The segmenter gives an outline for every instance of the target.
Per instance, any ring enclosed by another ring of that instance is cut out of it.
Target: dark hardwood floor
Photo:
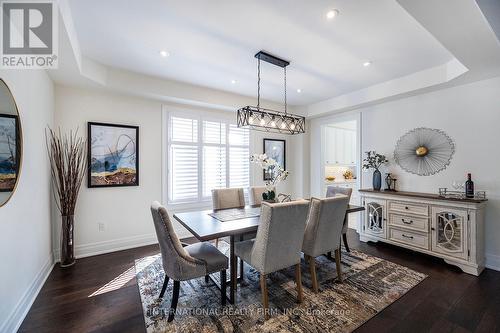
[[[359,328],[357,332],[500,332],[500,272],[486,269],[479,278],[468,275],[438,259],[387,244],[361,243],[354,231],[350,230],[348,237],[351,248],[398,263],[429,275],[427,279],[411,290],[404,296]],[[160,252],[157,245],[144,247],[80,259],[74,267],[63,269],[56,265],[20,328],[19,332],[145,332],[143,316],[138,289],[134,275],[134,260],[146,256]],[[100,293],[100,288],[111,282],[116,290]]]

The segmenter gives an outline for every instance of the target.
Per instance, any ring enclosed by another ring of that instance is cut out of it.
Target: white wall
[[[489,200],[486,211],[486,266],[500,268],[500,180],[498,169],[500,162],[498,147],[500,140],[499,126],[500,122],[500,77],[470,84],[424,94],[360,109],[353,111],[362,113],[362,151],[375,150],[389,157],[391,165],[381,172],[393,172],[398,180],[397,188],[401,190],[436,193],[439,187],[451,187],[453,180],[465,180],[466,173],[471,172],[477,190],[486,190]],[[393,162],[393,152],[397,139],[408,131],[417,127],[428,127],[442,129],[455,141],[456,151],[450,164],[447,169],[433,176],[425,177],[408,174]],[[315,170],[319,154],[319,148],[311,142],[311,170]],[[363,183],[365,187],[371,187],[371,173],[363,173]],[[316,125],[320,124],[325,118],[313,119]],[[317,185],[312,182],[312,190],[317,192]],[[311,172],[311,182],[314,178],[314,171]]]
[[[235,113],[174,104],[169,104],[156,100],[130,96],[103,90],[99,91],[65,86],[56,86],[56,125],[65,130],[78,127],[86,135],[87,121],[93,121],[135,125],[139,126],[140,158],[140,186],[120,188],[87,188],[86,184],[82,187],[75,217],[75,255],[79,257],[153,243],[156,239],[149,209],[150,203],[155,200],[162,201],[162,107],[167,111],[181,111],[216,114],[220,116],[237,118]],[[287,166],[292,174],[288,180],[279,186],[278,190],[285,193],[294,193],[295,178],[302,178],[301,170],[296,168],[302,168],[302,163],[296,161],[291,141],[287,141]],[[293,139],[288,136],[252,132],[250,152],[262,152],[262,137]],[[262,184],[262,172],[252,165],[252,182],[257,185]],[[174,221],[175,226],[180,237],[193,236]],[[54,234],[54,252],[58,252],[59,223],[53,232]],[[170,213],[186,210],[186,207],[169,207]],[[105,231],[99,231],[98,223],[105,223]]]
[[[44,131],[47,125],[52,125],[54,112],[53,101],[54,95],[52,82],[44,71],[36,70],[1,70],[0,75],[11,89],[19,109],[23,135],[23,158],[18,186],[10,201],[0,209],[0,279],[0,332],[11,332],[16,331],[31,305],[52,267],[50,204],[51,200],[49,167],[44,138]]]
[[[134,187],[88,188],[86,178],[81,190],[75,215],[75,253],[78,257],[151,243],[156,241],[149,208],[152,201],[161,199],[161,103],[153,101],[111,93],[67,87],[56,85],[55,103],[56,111],[55,118],[56,126],[60,126],[63,131],[78,129],[86,138],[88,121],[133,125],[139,126],[140,186]],[[58,214],[53,218],[56,222],[54,230],[54,239],[58,239],[59,231]],[[58,241],[54,241],[54,250],[57,259]],[[104,223],[104,231],[99,231],[99,223]]]

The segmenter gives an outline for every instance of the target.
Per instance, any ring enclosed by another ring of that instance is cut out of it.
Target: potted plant
[[[74,249],[74,239],[73,235],[74,223],[74,215],[79,191],[85,174],[87,169],[86,164],[86,141],[78,135],[78,131],[67,134],[62,134],[60,130],[56,132],[49,128],[46,132],[46,141],[47,149],[50,165],[54,195],[57,207],[61,214],[61,234],[60,267],[67,267],[75,264]]]
[[[267,171],[270,175],[270,179],[265,181],[266,191],[261,195],[264,201],[272,202],[276,202],[276,196],[275,189],[277,184],[287,178],[289,174],[289,172],[285,170],[272,158],[268,158],[266,154],[254,154],[250,156],[250,161],[258,165],[263,169]]]
[[[379,154],[374,151],[366,151],[366,157],[363,161],[363,169],[367,170],[374,169],[372,181],[373,183],[373,189],[377,191],[381,190],[381,173],[379,169],[382,165],[388,163],[388,161],[385,155]]]

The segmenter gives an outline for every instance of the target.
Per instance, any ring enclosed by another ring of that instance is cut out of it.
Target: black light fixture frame
[[[258,60],[258,79],[257,106],[247,106],[240,108],[237,112],[237,127],[247,127],[253,130],[268,132],[272,132],[292,135],[297,134],[305,133],[305,117],[287,113],[286,77],[286,68],[290,62],[272,55],[264,51],[259,51],[255,56]],[[284,69],[284,111],[277,111],[260,107],[260,64],[261,60],[282,68]]]

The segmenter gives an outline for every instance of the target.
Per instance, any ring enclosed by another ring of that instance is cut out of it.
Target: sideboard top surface
[[[451,198],[443,197],[437,194],[427,193],[414,192],[402,191],[386,191],[384,190],[378,191],[371,189],[359,189],[359,192],[376,194],[380,194],[394,196],[398,196],[411,197],[423,199],[429,199],[445,201],[449,201],[467,203],[482,203],[487,201],[488,199],[461,198]]]

